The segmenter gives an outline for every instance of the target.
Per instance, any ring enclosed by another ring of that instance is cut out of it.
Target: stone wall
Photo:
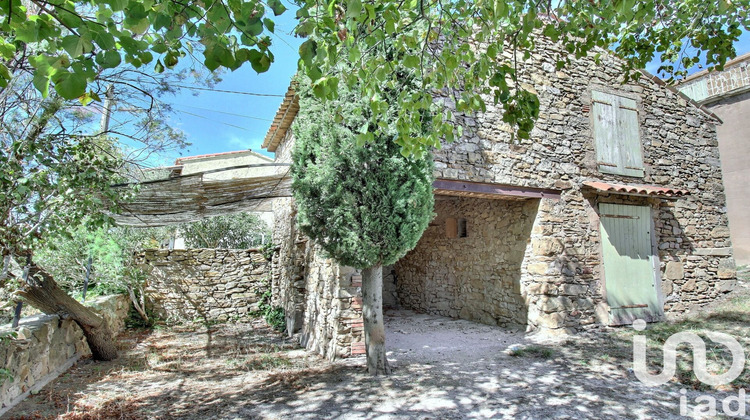
[[[258,308],[259,295],[270,288],[270,264],[260,250],[189,249],[187,250],[145,250],[135,256],[136,264],[148,272],[146,294],[154,310],[159,317],[168,321],[217,321],[221,322],[246,317]]]
[[[526,61],[519,56],[519,87],[539,95],[540,114],[530,139],[513,139],[512,129],[502,122],[502,112],[488,96],[486,113],[456,116],[465,133],[460,139],[434,152],[436,178],[559,190],[560,199],[544,198],[518,203],[499,202],[493,205],[506,210],[498,213],[471,208],[482,200],[457,200],[458,208],[436,208],[439,217],[432,223],[440,225],[447,212],[466,212],[472,218],[495,224],[511,238],[506,243],[499,237],[463,238],[451,242],[439,238],[437,228],[429,228],[415,253],[395,265],[395,275],[385,282],[388,301],[397,306],[399,301],[417,309],[501,324],[526,323],[529,329],[566,332],[608,324],[609,310],[605,293],[598,203],[609,202],[651,206],[658,266],[655,282],[666,313],[678,313],[708,302],[734,286],[735,278],[714,116],[645,73],[638,81],[623,82],[621,61],[602,50],[600,59],[590,56],[572,60],[562,71],[555,68],[559,56],[570,56],[558,46],[538,36],[538,48]],[[361,299],[357,274],[330,262],[295,229],[293,200],[283,198],[276,211],[275,241],[281,241],[273,273],[278,271],[279,301],[293,309],[306,346],[326,355],[346,354],[345,341],[361,342],[359,310]],[[626,176],[600,172],[593,131],[593,90],[634,100],[643,162],[643,176]],[[689,195],[675,200],[652,197],[633,197],[587,189],[585,181],[664,187],[689,191]],[[288,161],[293,141],[289,132],[277,151],[277,161]],[[451,106],[451,98],[436,98]],[[511,50],[504,51],[505,58],[512,60]]]
[[[435,204],[435,217],[415,248],[395,265],[398,280],[397,293],[401,304],[417,311],[505,326],[514,325],[526,326],[527,320],[527,307],[521,292],[521,267],[540,200],[517,201],[454,197],[437,197]],[[446,222],[449,218],[453,220],[462,219],[466,220],[466,237],[450,237],[446,231]]]
[[[607,308],[602,298],[601,247],[599,235],[598,202],[609,199],[618,200],[605,194],[588,194],[581,183],[588,180],[626,184],[648,184],[688,190],[691,194],[676,201],[635,199],[639,203],[647,202],[654,208],[661,276],[665,281],[665,307],[667,311],[680,312],[693,305],[706,303],[732,286],[735,280],[715,126],[717,121],[708,113],[689,103],[682,96],[645,76],[638,82],[622,83],[621,62],[605,53],[598,65],[592,58],[574,59],[564,70],[556,70],[555,65],[559,47],[540,38],[538,51],[519,65],[519,77],[522,88],[538,93],[540,103],[540,115],[530,139],[511,140],[510,129],[503,123],[500,110],[489,105],[486,113],[462,117],[459,121],[466,129],[463,137],[435,153],[436,177],[441,178],[563,190],[559,201],[542,199],[531,237],[531,244],[523,263],[522,291],[529,305],[529,325],[554,329],[575,328],[605,321]],[[595,90],[634,98],[637,104],[645,174],[642,178],[602,173],[598,170],[593,133],[591,90]]]
[[[7,369],[13,379],[0,374],[0,416],[28,396],[31,391],[37,391],[69,368],[80,358],[91,354],[80,327],[73,321],[68,319],[64,320],[55,315],[36,315],[21,319],[17,331],[17,337],[0,339],[0,368]],[[129,308],[129,299],[122,295],[99,297],[87,304],[102,316],[113,332],[122,331]],[[0,326],[0,337],[13,330],[10,325]]]

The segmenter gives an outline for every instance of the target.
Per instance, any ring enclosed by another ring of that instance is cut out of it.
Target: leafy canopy
[[[0,133],[0,211],[2,215],[0,222],[0,255],[12,254],[33,248],[44,235],[68,235],[71,228],[87,217],[90,225],[97,227],[109,222],[109,217],[98,211],[104,209],[105,202],[114,201],[120,194],[109,187],[121,178],[117,172],[124,164],[121,157],[106,138],[99,136],[49,135],[47,128],[56,121],[53,117],[61,110],[62,101],[54,100],[42,103],[43,110],[24,125],[10,125]]]
[[[278,16],[286,10],[280,0],[214,0],[192,1],[136,0],[28,0],[30,1],[0,1],[0,88],[7,86],[19,65],[30,64],[34,69],[34,85],[46,97],[51,86],[64,99],[79,98],[83,101],[100,100],[98,93],[86,88],[104,70],[126,65],[136,69],[147,66],[157,73],[174,68],[182,58],[202,50],[202,61],[210,71],[221,67],[234,70],[248,61],[257,72],[266,72],[274,58],[269,48],[275,24],[269,15]]]
[[[143,275],[134,263],[133,254],[147,248],[158,248],[160,244],[169,238],[173,233],[166,228],[144,228],[104,227],[92,230],[86,222],[69,229],[71,234],[67,237],[59,236],[53,237],[34,253],[34,260],[49,273],[64,290],[72,293],[81,291],[85,280],[89,257],[91,256],[90,289],[95,289],[99,294],[120,293],[127,290],[128,286],[140,286],[139,282],[143,280]]]
[[[519,138],[528,138],[539,109],[536,94],[520,88],[517,78],[517,64],[533,54],[539,35],[565,45],[558,58],[558,69],[570,63],[571,57],[599,56],[609,49],[625,61],[626,79],[640,77],[637,71],[656,57],[667,63],[659,69],[659,75],[672,81],[705,57],[706,65],[720,69],[725,62],[736,55],[733,45],[745,29],[750,31],[749,6],[747,1],[716,0],[565,0],[557,1],[513,0],[334,0],[323,3],[311,0],[301,0],[297,34],[311,37],[300,46],[300,67],[313,82],[313,90],[319,97],[334,98],[342,85],[358,88],[370,109],[372,122],[382,118],[386,108],[384,91],[398,84],[396,66],[404,66],[418,73],[422,83],[421,90],[400,93],[393,104],[404,111],[396,115],[397,141],[406,154],[422,152],[456,136],[453,115],[447,108],[433,119],[433,128],[413,137],[412,130],[421,123],[412,114],[431,109],[434,91],[453,94],[457,112],[467,113],[485,110],[488,98],[502,105],[504,121],[514,127]],[[387,43],[399,53],[396,61],[369,52]],[[382,135],[385,129],[376,125],[376,135]]]
[[[298,211],[298,222],[301,230],[341,264],[363,269],[382,264],[392,264],[415,246],[431,218],[434,201],[432,191],[432,157],[428,154],[419,157],[402,155],[399,146],[391,140],[397,129],[392,122],[399,110],[394,107],[387,108],[379,121],[383,134],[364,144],[358,141],[358,133],[371,133],[375,130],[370,124],[369,106],[358,90],[342,88],[336,100],[325,102],[318,101],[311,92],[303,87],[300,94],[300,110],[293,126],[295,141],[292,157],[292,188]],[[400,86],[385,93],[396,96],[400,91],[414,89],[414,80],[402,72]]]
[[[310,38],[300,46],[300,68],[313,81],[313,91],[318,98],[336,98],[340,86],[355,88],[365,97],[375,133],[358,133],[361,143],[383,135],[386,128],[376,124],[386,111],[385,91],[397,85],[395,66],[403,66],[419,73],[421,88],[392,98],[400,111],[394,115],[397,130],[394,140],[405,154],[419,154],[457,136],[452,110],[445,109],[430,119],[431,128],[416,136],[412,133],[425,123],[414,116],[431,109],[435,90],[452,94],[459,113],[483,111],[489,98],[502,106],[505,122],[516,128],[519,137],[528,138],[539,110],[535,94],[518,86],[517,65],[534,51],[537,37],[544,36],[565,45],[557,61],[560,69],[569,63],[571,57],[598,56],[611,49],[625,61],[626,78],[638,78],[638,70],[656,57],[665,62],[658,74],[672,81],[703,58],[708,67],[721,69],[725,62],[736,55],[733,44],[750,25],[748,1],[715,0],[563,0],[559,1],[513,0],[331,0],[326,2],[299,0],[297,35]],[[202,61],[208,69],[235,69],[248,61],[257,72],[267,71],[273,59],[270,34],[276,29],[273,18],[286,10],[280,0],[208,0],[192,2],[157,0],[30,0],[0,2],[0,88],[10,83],[19,64],[32,67],[34,86],[46,96],[52,86],[63,99],[79,98],[84,102],[101,99],[95,90],[87,89],[101,71],[126,65],[137,69],[147,66],[157,73],[175,67],[183,58],[202,53]],[[388,44],[398,52],[394,60],[371,52]]]

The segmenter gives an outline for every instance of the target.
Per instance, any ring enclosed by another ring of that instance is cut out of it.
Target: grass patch
[[[249,357],[242,359],[231,359],[227,361],[227,367],[248,371],[257,371],[268,370],[292,366],[292,363],[286,358],[279,355],[269,354],[263,354],[253,357]]]
[[[742,293],[730,298],[719,306],[710,314],[684,319],[678,322],[649,324],[647,330],[639,333],[647,336],[647,360],[653,373],[661,372],[663,364],[663,345],[671,335],[681,332],[691,332],[701,337],[706,345],[708,371],[713,374],[719,374],[727,371],[732,364],[732,356],[728,348],[709,339],[706,334],[707,331],[723,333],[731,336],[743,346],[746,355],[750,354],[750,335],[747,327],[750,322],[750,294]],[[690,345],[684,344],[677,347],[677,366],[676,379],[679,383],[700,390],[706,390],[712,388],[699,381],[693,372],[693,351]],[[742,374],[730,384],[727,388],[745,389],[750,387],[750,358],[746,358],[746,367]],[[623,346],[627,346],[628,354],[631,358],[628,362],[632,366],[632,336],[637,333],[629,327],[614,333],[621,341]]]
[[[548,347],[534,345],[522,347],[516,348],[511,348],[508,355],[515,357],[531,357],[535,358],[548,359],[552,358],[555,354],[554,350]]]

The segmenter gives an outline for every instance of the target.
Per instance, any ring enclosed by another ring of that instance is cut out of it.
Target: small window
[[[466,219],[460,218],[462,219],[458,219],[457,228],[457,236],[461,238],[463,238],[467,237],[467,224]]]
[[[597,161],[600,172],[638,177],[644,177],[643,159],[639,131],[639,123],[637,105],[635,100],[620,96],[592,90],[593,126]]]

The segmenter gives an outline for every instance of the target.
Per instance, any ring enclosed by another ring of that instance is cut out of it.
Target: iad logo
[[[732,364],[729,370],[723,374],[715,375],[708,373],[706,361],[706,347],[703,339],[694,333],[688,332],[675,333],[668,338],[663,347],[663,369],[661,373],[653,375],[648,372],[646,361],[646,337],[642,335],[635,335],[633,340],[634,370],[636,377],[645,384],[652,386],[664,385],[676,374],[676,349],[681,343],[691,344],[693,351],[693,370],[698,380],[705,384],[713,386],[728,384],[737,378],[743,372],[745,361],[744,350],[739,342],[728,334],[706,331],[706,336],[713,341],[725,345],[730,351],[732,355]],[[643,331],[646,327],[646,321],[639,319],[633,322],[633,328],[637,331]]]
[[[663,346],[663,371],[658,374],[649,374],[646,362],[646,336],[636,334],[633,339],[634,369],[635,376],[643,383],[650,386],[664,385],[676,374],[676,348],[683,343],[691,345],[693,352],[693,370],[698,380],[707,385],[715,386],[728,384],[741,375],[745,364],[745,353],[740,343],[734,338],[728,334],[706,331],[706,336],[714,342],[722,344],[728,348],[732,356],[732,363],[730,369],[722,374],[712,374],[707,371],[706,346],[702,338],[695,333],[687,332],[675,333],[668,338]],[[746,412],[746,405],[745,390],[741,389],[737,397],[729,396],[722,401],[722,408],[725,415],[744,416]],[[693,414],[715,416],[717,412],[717,399],[711,396],[701,395],[695,399],[695,403],[703,403],[693,409]],[[680,400],[680,415],[687,415],[687,391],[682,388]],[[633,328],[637,331],[644,331],[647,323],[643,320],[639,319],[633,322]],[[736,401],[737,409],[732,407]]]

